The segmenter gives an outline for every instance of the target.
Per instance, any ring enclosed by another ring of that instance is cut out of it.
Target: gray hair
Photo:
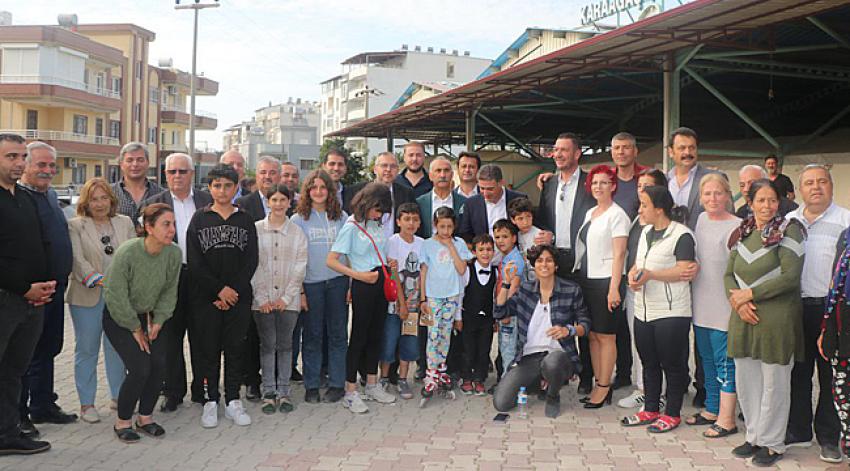
[[[194,164],[190,156],[184,153],[172,153],[167,156],[165,160],[165,164],[166,168],[176,159],[182,159],[190,166],[190,170],[194,170]]]
[[[30,164],[32,151],[38,149],[44,149],[48,151],[51,155],[54,160],[58,159],[57,158],[57,153],[56,149],[52,146],[46,143],[39,141],[33,141],[26,146],[27,155],[25,161]]]
[[[484,164],[479,170],[477,176],[479,180],[502,182],[503,176],[501,168],[495,164]]]
[[[632,145],[637,146],[635,136],[630,133],[626,132],[620,132],[613,136],[611,140],[613,146],[613,141],[619,140],[620,141],[629,141]]]
[[[760,166],[749,164],[751,165],[746,165],[742,167],[739,171],[739,177],[748,171],[755,171],[759,172],[760,176],[759,178],[768,178],[768,174],[764,168]]]
[[[146,160],[149,160],[149,152],[147,147],[144,143],[137,141],[132,141],[124,145],[119,152],[118,163],[120,164],[124,157],[128,153],[135,152],[139,150],[143,150]]]
[[[265,163],[270,163],[275,165],[280,172],[281,165],[281,161],[274,157],[268,155],[264,155],[259,157],[256,164],[256,168],[259,168],[260,164]]]
[[[815,163],[806,165],[800,173],[798,179],[798,185],[802,186],[803,176],[807,171],[817,169],[823,170],[827,173],[830,183],[833,183],[832,175],[831,174],[830,167],[824,164]]]
[[[454,170],[453,166],[451,162],[448,157],[442,154],[438,154],[429,164],[428,169],[429,174],[431,172],[433,164],[436,162],[440,161],[444,161],[449,163],[450,167]]]

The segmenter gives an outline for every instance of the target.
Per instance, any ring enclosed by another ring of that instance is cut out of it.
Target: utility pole
[[[180,0],[176,0],[175,10],[194,10],[194,16],[193,42],[192,51],[192,63],[190,81],[190,105],[189,138],[189,153],[196,168],[199,164],[195,155],[195,109],[196,93],[195,89],[196,77],[197,47],[199,10],[207,8],[216,8],[220,6],[217,0],[213,3],[200,3],[200,0],[196,0],[192,3],[181,5]],[[195,171],[195,175],[196,181],[199,177],[199,172]]]

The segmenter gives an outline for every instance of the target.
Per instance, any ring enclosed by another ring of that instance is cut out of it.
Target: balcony
[[[57,103],[96,109],[102,111],[119,111],[122,105],[121,94],[108,88],[98,87],[94,84],[74,81],[59,77],[40,75],[19,75],[1,74],[0,79],[0,97],[14,99],[29,100],[43,104]]]
[[[160,106],[162,122],[168,124],[177,124],[189,126],[190,113],[183,107],[170,104],[164,104]],[[195,125],[197,129],[212,130],[216,129],[217,125],[217,119],[215,114],[201,110],[195,110]]]
[[[77,155],[98,156],[108,158],[116,157],[120,149],[119,139],[110,137],[74,133],[69,131],[44,130],[2,129],[0,133],[8,133],[20,135],[29,141],[40,141],[45,142],[55,147],[60,157],[64,157],[70,154]]]

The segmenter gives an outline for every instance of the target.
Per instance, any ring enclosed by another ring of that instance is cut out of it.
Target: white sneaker
[[[617,402],[618,407],[625,408],[631,408],[642,407],[645,402],[645,396],[643,392],[637,389],[635,389],[630,395],[625,397],[621,399]]]
[[[203,428],[213,428],[217,427],[218,423],[218,403],[214,401],[209,401],[204,404],[201,419],[201,424]]]
[[[97,410],[95,406],[91,406],[81,410],[80,419],[82,421],[90,424],[99,423],[101,419]]]
[[[349,409],[353,413],[360,414],[367,413],[369,410],[365,403],[363,401],[358,393],[354,392],[353,394],[347,394],[342,398],[342,403],[344,407]]]
[[[225,409],[225,417],[232,420],[236,425],[243,426],[247,426],[251,424],[251,417],[246,413],[241,401],[237,399],[229,402]]]
[[[385,404],[390,404],[396,402],[396,396],[388,392],[382,387],[379,385],[366,385],[365,391],[363,399],[368,400],[373,400],[380,403]]]

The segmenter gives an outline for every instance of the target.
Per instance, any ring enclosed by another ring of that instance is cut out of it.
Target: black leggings
[[[375,268],[379,275],[378,280],[373,284],[367,284],[357,280],[352,280],[351,288],[352,306],[352,323],[346,357],[346,381],[350,383],[356,383],[358,370],[371,375],[377,374],[378,364],[383,343],[383,333],[388,304],[384,296],[383,287],[384,277],[381,268]]]
[[[103,324],[104,332],[123,362],[126,370],[126,376],[121,386],[117,400],[118,416],[119,420],[130,420],[138,402],[138,415],[151,416],[161,388],[166,366],[167,341],[163,338],[167,335],[166,329],[161,329],[157,339],[149,343],[150,354],[142,351],[130,331],[114,322],[108,310],[104,307]],[[144,329],[146,329],[146,319],[140,314],[140,320]]]
[[[689,381],[688,363],[689,347],[689,333],[691,317],[671,317],[645,322],[638,319],[634,319],[634,339],[643,369],[645,397],[646,397],[645,408],[646,412],[659,412],[662,381],[662,375],[666,375],[667,385],[665,414],[672,417],[679,417],[683,400]]]

